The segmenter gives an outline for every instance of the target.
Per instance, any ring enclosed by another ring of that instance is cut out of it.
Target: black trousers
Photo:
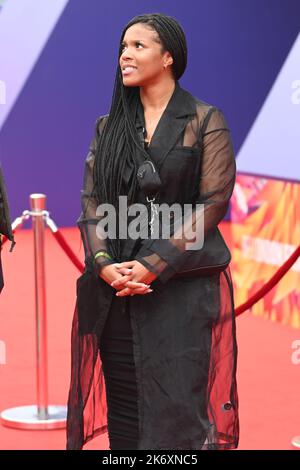
[[[138,443],[138,423],[137,390],[136,377],[133,350],[132,332],[129,313],[129,297],[120,297],[114,296],[103,331],[99,340],[99,348],[103,369],[106,386],[106,392],[108,412],[108,431],[110,446],[110,450],[123,449],[137,449]]]

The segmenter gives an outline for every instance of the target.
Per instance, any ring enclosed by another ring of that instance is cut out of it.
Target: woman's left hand
[[[118,264],[118,269],[121,274],[124,269],[131,269],[132,275],[130,280],[121,278],[114,281],[111,284],[112,287],[119,289],[116,295],[119,296],[123,296],[139,294],[145,292],[139,292],[139,288],[136,288],[136,283],[142,283],[150,285],[151,282],[156,279],[157,275],[151,271],[150,271],[142,264],[136,260],[126,261]]]

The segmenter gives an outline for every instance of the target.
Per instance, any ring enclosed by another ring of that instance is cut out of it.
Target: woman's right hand
[[[115,280],[126,277],[128,281],[131,281],[132,271],[130,268],[121,267],[120,269],[118,262],[110,265],[103,266],[101,270],[99,275],[104,281],[110,285]],[[131,282],[131,292],[127,295],[142,294],[146,294],[152,292],[150,285],[145,284],[140,282],[135,282],[134,284]],[[124,285],[115,288],[116,290],[120,290],[124,289]]]

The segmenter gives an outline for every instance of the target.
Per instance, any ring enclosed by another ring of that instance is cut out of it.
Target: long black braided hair
[[[139,87],[127,87],[123,85],[121,69],[119,63],[119,59],[122,53],[122,43],[126,30],[131,26],[137,23],[142,23],[158,33],[157,42],[161,44],[161,53],[168,51],[173,59],[172,70],[173,76],[176,81],[183,75],[187,64],[187,50],[185,34],[182,28],[174,18],[160,13],[153,13],[134,16],[125,27],[120,38],[118,60],[111,107],[104,129],[100,136],[95,156],[94,175],[94,189],[93,194],[99,204],[108,203],[114,205],[118,219],[119,196],[123,193],[127,195],[129,205],[135,202],[138,186],[136,175],[139,164],[134,157],[136,151],[147,155],[145,150],[139,140],[132,113],[132,109],[138,97]],[[115,261],[120,261],[120,241],[118,235],[116,239],[108,239],[108,250]],[[125,189],[123,182],[123,175],[126,167],[132,168],[131,178]]]

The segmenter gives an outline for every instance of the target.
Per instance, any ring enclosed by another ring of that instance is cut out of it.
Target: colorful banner
[[[238,175],[232,199],[232,265],[235,290],[235,301],[236,307],[244,302],[266,283],[270,278],[289,257],[300,243],[300,184],[243,175]],[[251,309],[252,313],[296,328],[300,328],[300,258],[291,269],[271,291]]]

